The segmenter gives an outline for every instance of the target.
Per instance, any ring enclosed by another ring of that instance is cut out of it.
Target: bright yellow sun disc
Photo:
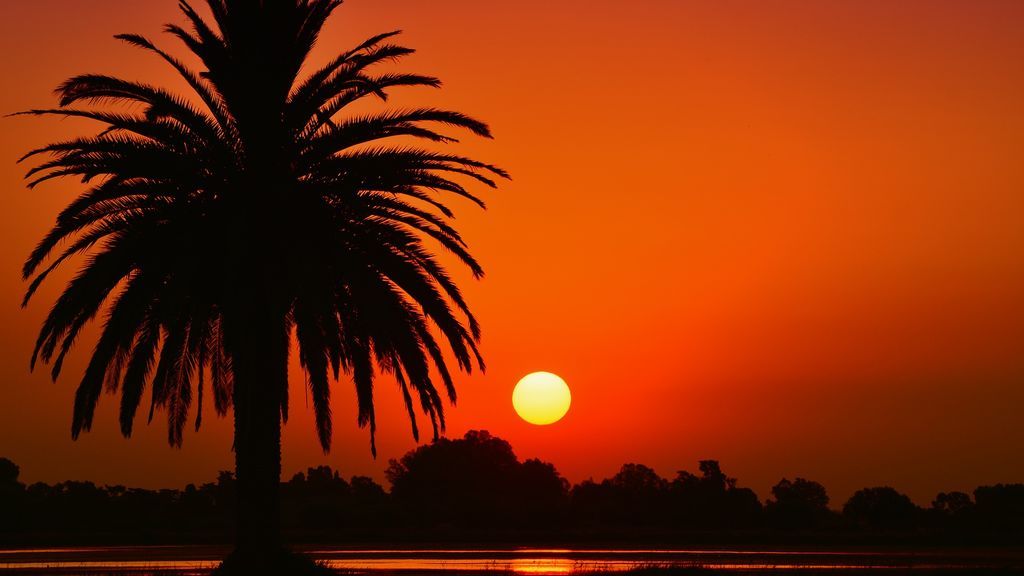
[[[568,411],[571,403],[571,394],[568,386],[564,380],[555,374],[544,372],[537,372],[528,375],[521,379],[516,386],[513,393],[513,405],[517,413],[527,422],[537,425],[546,425],[554,423],[563,418]]]

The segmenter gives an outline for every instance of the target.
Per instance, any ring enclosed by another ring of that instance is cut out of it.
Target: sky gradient
[[[458,203],[458,225],[489,273],[482,283],[458,274],[483,327],[488,373],[459,378],[460,403],[448,412],[450,436],[481,428],[510,440],[520,456],[551,460],[571,481],[607,477],[626,461],[649,464],[668,478],[710,457],[763,497],[781,476],[820,480],[838,505],[857,487],[891,484],[926,505],[938,490],[968,490],[979,484],[1024,481],[1024,242],[1024,5],[1015,1],[745,1],[624,0],[484,2],[473,0],[348,0],[322,38],[317,61],[380,31],[404,29],[404,42],[420,51],[398,68],[442,77],[444,90],[402,93],[392,104],[449,106],[490,122],[496,141],[467,140],[457,149],[508,168],[515,181],[488,195],[488,212]],[[4,117],[0,122],[0,182],[4,196],[0,263],[0,454],[18,462],[27,481],[76,479],[151,487],[208,481],[232,466],[230,421],[208,418],[180,451],[166,447],[163,415],[126,442],[118,435],[114,397],[102,398],[93,432],[71,442],[70,419],[74,390],[92,342],[85,337],[56,385],[44,369],[29,375],[28,361],[36,330],[61,282],[50,282],[29,309],[21,311],[20,263],[80,187],[68,181],[25,192],[16,158],[37,145],[94,129],[86,122]],[[172,77],[161,63],[110,38],[115,33],[138,32],[174,47],[160,26],[179,19],[172,0],[39,0],[0,3],[1,113],[54,105],[52,88],[74,73],[109,72],[160,83]],[[284,432],[284,475],[318,464],[382,479],[387,462],[414,446],[396,388],[378,385],[379,459],[370,458],[367,433],[356,427],[354,394],[345,380],[334,391],[335,450],[327,457],[319,450],[298,365],[292,370],[292,417]],[[517,418],[510,397],[518,378],[539,369],[560,374],[573,390],[573,408],[561,423],[540,429]]]

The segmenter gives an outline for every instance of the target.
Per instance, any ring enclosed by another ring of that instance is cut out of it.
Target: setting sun
[[[562,378],[554,374],[546,372],[537,372],[528,375],[521,379],[516,386],[513,393],[513,405],[517,413],[527,422],[537,425],[547,425],[552,424],[562,419],[568,411],[571,403],[571,394],[568,386]]]

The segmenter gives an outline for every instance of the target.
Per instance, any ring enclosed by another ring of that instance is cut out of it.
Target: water
[[[1001,568],[1024,566],[1024,554],[1017,550],[921,551],[864,551],[842,550],[830,551],[711,549],[553,549],[531,548],[475,549],[378,549],[310,548],[302,551],[332,568],[347,572],[368,574],[401,572],[462,573],[490,571],[539,576],[594,572],[617,572],[646,567],[701,567],[741,573],[779,570],[809,572],[817,571],[894,572],[966,568]],[[0,550],[0,574],[37,573],[72,576],[97,574],[201,576],[208,573],[228,551],[223,547],[168,547],[48,548]]]

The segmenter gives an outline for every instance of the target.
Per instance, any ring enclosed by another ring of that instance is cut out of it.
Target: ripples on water
[[[577,573],[616,572],[649,567],[677,568],[698,567],[729,571],[821,570],[891,571],[899,569],[930,570],[948,568],[978,568],[1007,566],[1008,559],[990,562],[990,558],[977,552],[959,556],[946,553],[815,551],[811,552],[751,550],[590,550],[522,548],[518,549],[476,550],[311,549],[305,552],[331,568],[350,573],[395,572],[399,571],[464,573],[492,571],[528,575],[556,575]],[[69,548],[0,550],[0,573],[44,573],[68,576],[104,574],[199,576],[206,575],[226,553],[225,549],[202,547],[148,547],[144,548]]]

